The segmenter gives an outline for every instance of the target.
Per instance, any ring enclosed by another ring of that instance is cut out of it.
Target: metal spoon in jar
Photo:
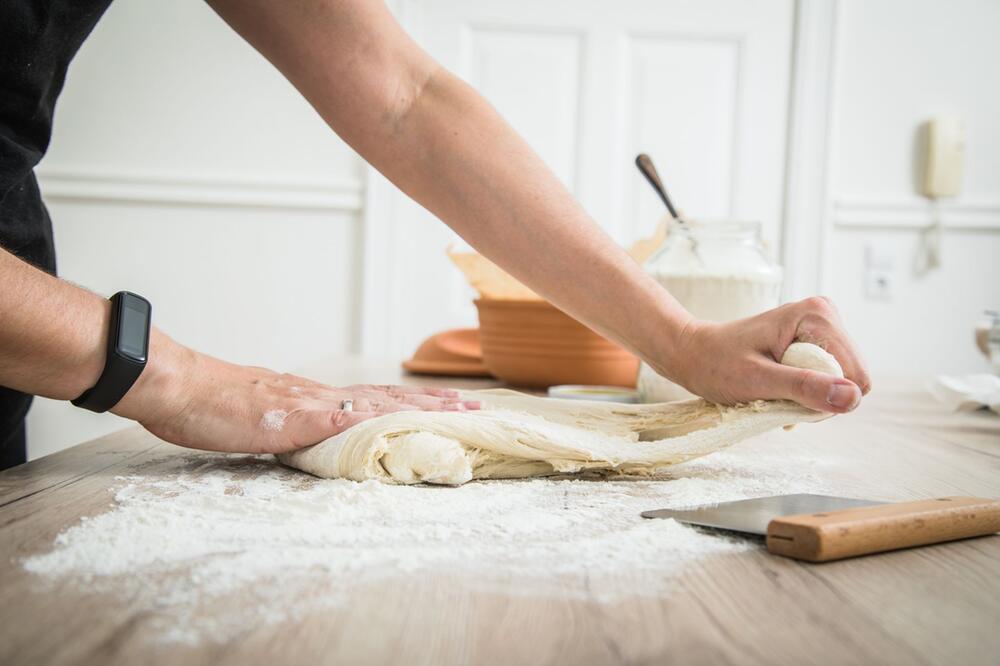
[[[635,160],[636,166],[658,195],[667,208],[670,215],[687,233],[690,243],[691,250],[700,263],[704,264],[698,252],[697,243],[690,229],[684,219],[680,217],[673,205],[655,167],[651,158],[646,153],[640,153]]]

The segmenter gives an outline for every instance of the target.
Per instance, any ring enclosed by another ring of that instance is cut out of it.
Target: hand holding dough
[[[788,401],[761,401],[729,407],[698,399],[669,403],[637,405],[533,397],[508,390],[462,391],[462,400],[480,400],[483,409],[476,412],[397,412],[364,421],[315,446],[278,456],[283,463],[324,478],[375,479],[402,484],[427,483],[458,485],[473,479],[516,478],[593,470],[606,470],[626,474],[641,474],[708,454],[774,428],[823,419],[829,416]],[[793,342],[783,356],[782,364],[843,376],[842,369],[833,356],[813,344]],[[655,433],[656,440],[645,441],[642,433]]]

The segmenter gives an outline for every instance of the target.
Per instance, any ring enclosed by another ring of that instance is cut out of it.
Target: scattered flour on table
[[[460,487],[393,486],[374,481],[321,480],[278,466],[270,457],[203,455],[170,457],[141,467],[141,474],[116,478],[111,508],[60,533],[51,551],[25,560],[23,566],[50,581],[79,580],[82,590],[115,595],[146,611],[159,639],[192,643],[230,638],[263,622],[284,622],[344,602],[352,587],[443,571],[453,583],[487,590],[611,601],[629,596],[668,594],[672,577],[696,560],[758,547],[753,541],[712,535],[669,520],[645,520],[638,515],[645,509],[683,507],[771,494],[825,491],[813,463],[803,458],[753,457],[723,452],[670,469],[671,476],[638,480],[545,479],[470,483]]]

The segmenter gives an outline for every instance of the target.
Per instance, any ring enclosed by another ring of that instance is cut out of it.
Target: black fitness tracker
[[[151,316],[151,304],[144,297],[122,290],[109,298],[112,304],[105,365],[102,373],[96,384],[74,400],[71,404],[96,412],[105,412],[116,405],[125,395],[141,374],[147,362]]]

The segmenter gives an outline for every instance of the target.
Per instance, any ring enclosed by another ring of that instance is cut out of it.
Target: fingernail
[[[470,401],[464,403],[466,408],[472,410],[477,410],[481,409],[481,402],[477,401]]]
[[[836,408],[849,410],[854,408],[859,400],[855,386],[850,383],[836,383],[831,386],[827,396],[827,403]]]

